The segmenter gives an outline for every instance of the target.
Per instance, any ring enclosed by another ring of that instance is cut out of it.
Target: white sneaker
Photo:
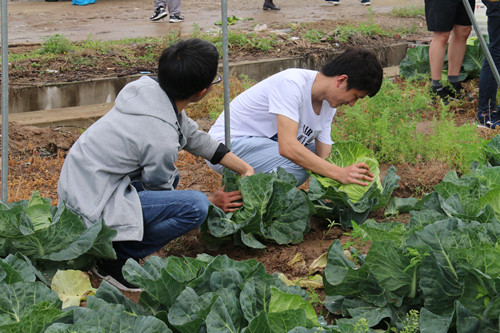
[[[184,19],[184,17],[180,15],[171,15],[169,21],[171,23],[175,23],[182,22]]]

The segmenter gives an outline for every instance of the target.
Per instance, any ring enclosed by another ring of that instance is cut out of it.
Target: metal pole
[[[230,97],[229,80],[228,39],[227,9],[227,0],[221,0],[222,22],[222,43],[223,71],[224,105],[224,110],[225,132],[225,144],[230,150],[230,112],[229,101]]]
[[[484,52],[486,58],[489,64],[498,86],[500,87],[500,76],[487,45],[481,32],[478,25],[473,12],[468,1],[469,0],[462,0],[465,8],[472,23],[475,32],[480,42],[480,44]]]
[[[1,133],[1,148],[2,146],[1,155],[1,201],[7,204],[8,200],[8,125],[9,102],[8,99],[9,95],[8,80],[8,47],[7,0],[1,0],[1,69],[1,78],[2,82],[1,97],[2,126]]]

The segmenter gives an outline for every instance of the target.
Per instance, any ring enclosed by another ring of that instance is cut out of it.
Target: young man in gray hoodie
[[[242,205],[240,193],[219,191],[209,198],[203,192],[188,190],[175,190],[180,178],[175,163],[182,148],[196,156],[201,156],[215,164],[220,164],[244,176],[254,174],[252,167],[229,151],[225,146],[198,129],[198,125],[185,114],[184,109],[188,104],[200,101],[211,91],[212,85],[221,82],[217,71],[219,56],[215,46],[198,38],[180,41],[164,50],[159,60],[157,79],[145,76],[126,85],[117,96],[114,107],[104,116],[86,130],[71,148],[65,160],[58,183],[59,200],[76,213],[82,216],[88,226],[103,218],[106,225],[118,232],[113,244],[117,255],[117,260],[99,262],[96,268],[97,273],[123,290],[131,290],[131,285],[123,279],[121,268],[129,257],[138,260],[160,249],[170,241],[196,228],[205,220],[210,202],[227,211],[233,211]]]

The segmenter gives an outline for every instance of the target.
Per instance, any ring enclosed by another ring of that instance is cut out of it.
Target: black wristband
[[[214,164],[214,165],[219,163],[222,159],[230,150],[222,143],[220,143],[210,162],[210,163]]]

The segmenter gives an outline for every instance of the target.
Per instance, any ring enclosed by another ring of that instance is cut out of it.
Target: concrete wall
[[[17,89],[9,89],[9,113],[15,113],[62,108],[113,102],[120,90],[128,83],[140,77],[139,75],[107,78],[85,81],[47,85],[42,87],[32,87]],[[305,68],[319,70],[325,64],[330,61],[342,51],[323,55],[313,55],[297,58],[264,59],[256,61],[246,61],[229,63],[230,73],[234,75],[243,74],[256,81],[260,81],[271,75],[288,68]],[[400,43],[377,49],[373,49],[384,67],[398,66],[406,54],[408,43]]]

